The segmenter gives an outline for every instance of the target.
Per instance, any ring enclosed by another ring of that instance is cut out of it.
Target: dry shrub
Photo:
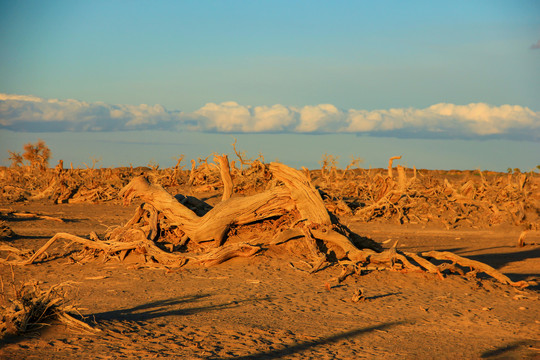
[[[37,143],[33,144],[29,143],[23,146],[24,152],[22,157],[30,163],[30,167],[38,169],[43,170],[48,168],[48,164],[51,154],[51,152],[43,140],[39,139]]]
[[[40,289],[37,283],[25,283],[17,285],[11,284],[12,290],[9,295],[4,289],[4,284],[2,280],[2,297],[0,305],[0,339],[7,336],[20,334],[50,325],[54,322],[60,322],[72,328],[86,332],[93,333],[100,330],[91,327],[87,324],[73,317],[73,314],[78,314],[76,307],[70,304],[67,298],[65,287],[68,283],[62,283],[51,287],[47,290]]]
[[[10,155],[9,158],[12,168],[18,168],[23,166],[27,166],[34,169],[44,170],[48,168],[48,165],[51,154],[51,151],[48,147],[43,140],[39,139],[35,144],[30,143],[23,145],[24,152],[22,155],[19,153],[11,151],[8,151]],[[27,164],[23,161],[26,160]]]
[[[345,171],[337,169],[334,160],[325,155],[322,170],[311,171],[310,178],[322,193],[327,207],[337,215],[350,215],[361,221],[394,221],[400,224],[410,223],[423,224],[434,222],[443,223],[448,229],[460,226],[485,227],[502,224],[508,224],[534,229],[540,228],[540,177],[535,172],[526,173],[505,174],[497,172],[426,170],[407,169],[398,165],[396,175],[390,176],[386,169],[357,169]]]

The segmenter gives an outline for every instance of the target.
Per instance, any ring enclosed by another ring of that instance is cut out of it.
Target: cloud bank
[[[16,131],[36,131],[40,132],[57,131],[104,131],[150,129],[169,129],[179,123],[181,113],[177,111],[169,111],[160,105],[149,106],[144,104],[136,106],[130,105],[112,105],[100,102],[91,103],[75,100],[44,99],[33,96],[0,94],[0,127]]]
[[[74,100],[45,99],[33,96],[0,94],[0,129],[35,132],[156,130],[197,131],[228,133],[303,133],[310,134],[333,133],[351,133],[381,136],[420,138],[498,138],[535,141],[540,140],[540,113],[518,105],[493,106],[483,103],[473,103],[466,105],[439,103],[423,109],[405,108],[378,110],[342,110],[330,104],[298,107],[280,105],[266,106],[245,106],[232,101],[219,104],[209,103],[193,112],[170,111],[159,105],[113,105],[100,102],[92,103]]]

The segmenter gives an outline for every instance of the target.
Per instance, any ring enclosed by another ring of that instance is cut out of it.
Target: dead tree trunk
[[[219,164],[222,181],[224,186],[224,190],[222,198],[222,202],[228,199],[232,196],[233,192],[233,184],[230,169],[228,155],[214,156],[214,161]]]
[[[396,160],[401,159],[401,156],[394,156],[389,159],[388,172],[388,176],[391,180],[392,179],[393,173],[393,161]]]
[[[214,240],[219,246],[231,225],[242,225],[272,217],[282,215],[293,209],[294,205],[286,189],[276,189],[247,197],[235,197],[221,202],[203,216],[199,217],[191,210],[180,203],[171,195],[159,185],[151,184],[143,177],[136,177],[119,193],[128,204],[133,198],[137,197],[146,202],[151,204],[175,225],[187,234],[191,241],[198,242]]]

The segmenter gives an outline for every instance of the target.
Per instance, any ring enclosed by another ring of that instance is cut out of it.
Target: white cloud
[[[345,119],[345,114],[333,105],[329,104],[321,104],[314,106],[305,106],[299,110],[300,116],[300,122],[296,129],[299,132],[326,132],[328,131],[333,132],[338,129]]]
[[[225,102],[220,104],[209,103],[193,113],[198,118],[201,125],[204,130],[213,130],[221,132],[245,132],[249,131],[252,116],[249,107],[242,106],[233,101],[229,102]]]
[[[29,95],[22,95],[10,94],[0,93],[0,101],[13,100],[27,101],[40,102],[44,100],[41,98]]]
[[[32,96],[0,94],[0,128],[22,131],[88,131],[145,130],[149,129],[214,131],[227,133],[242,132],[322,133],[364,133],[379,136],[430,138],[483,138],[492,137],[539,141],[540,137],[540,113],[518,105],[493,106],[483,103],[473,103],[466,105],[439,103],[424,109],[406,108],[375,110],[341,110],[330,104],[299,107],[289,107],[278,104],[271,106],[245,106],[232,101],[219,104],[210,103],[191,113],[167,110],[162,105],[113,105],[100,102],[91,103],[75,100],[44,99]]]
[[[495,135],[505,133],[513,129],[526,128],[535,128],[539,131],[540,113],[536,113],[525,107],[518,106],[504,105],[497,107],[490,106],[484,103],[477,103],[468,105],[438,104],[434,105],[428,108],[427,115],[432,115],[433,118],[448,119],[455,119],[459,121],[454,126],[460,127],[465,131],[478,135]]]
[[[443,103],[439,103],[424,109],[398,109],[367,111],[363,110],[350,110],[348,118],[349,126],[343,131],[348,132],[363,132],[372,133],[391,132],[395,135],[412,136],[416,134],[422,137],[446,137],[465,138],[491,136],[508,137],[522,136],[529,139],[540,139],[540,112],[534,112],[526,107],[514,105],[491,106],[484,103],[473,103],[466,105],[459,105]]]
[[[101,102],[90,103],[71,99],[66,100],[52,99],[44,99],[33,96],[0,94],[0,128],[5,128],[17,131],[105,131],[160,128],[168,128],[170,124],[179,122],[181,113],[176,111],[170,112],[160,105],[151,106],[144,104],[136,106],[132,105],[112,105]]]

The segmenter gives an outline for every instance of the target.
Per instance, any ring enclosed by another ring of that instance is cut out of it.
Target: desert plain
[[[388,169],[362,169],[355,160],[346,168],[338,168],[333,157],[325,156],[318,170],[284,168],[236,152],[235,162],[218,155],[185,163],[181,157],[174,168],[144,167],[74,169],[64,163],[54,168],[22,166],[0,170],[0,209],[2,223],[0,248],[1,310],[0,358],[6,359],[331,359],[540,359],[540,173],[511,170],[507,172],[408,169],[390,162]],[[89,327],[79,326],[55,318],[30,320],[23,332],[16,327],[14,311],[25,311],[22,297],[48,294],[69,306],[61,308]],[[238,211],[220,232],[201,235],[200,227],[219,223],[228,214],[229,204]],[[190,219],[175,211],[150,189],[178,202]],[[325,208],[310,215],[303,193],[306,188],[310,199]],[[247,199],[268,194],[256,208],[243,207]],[[60,238],[40,253],[44,245],[57,234],[73,235]],[[137,178],[150,188],[127,189]],[[213,222],[198,221],[212,212],[217,215]],[[450,261],[436,257],[442,254],[452,254]]]

